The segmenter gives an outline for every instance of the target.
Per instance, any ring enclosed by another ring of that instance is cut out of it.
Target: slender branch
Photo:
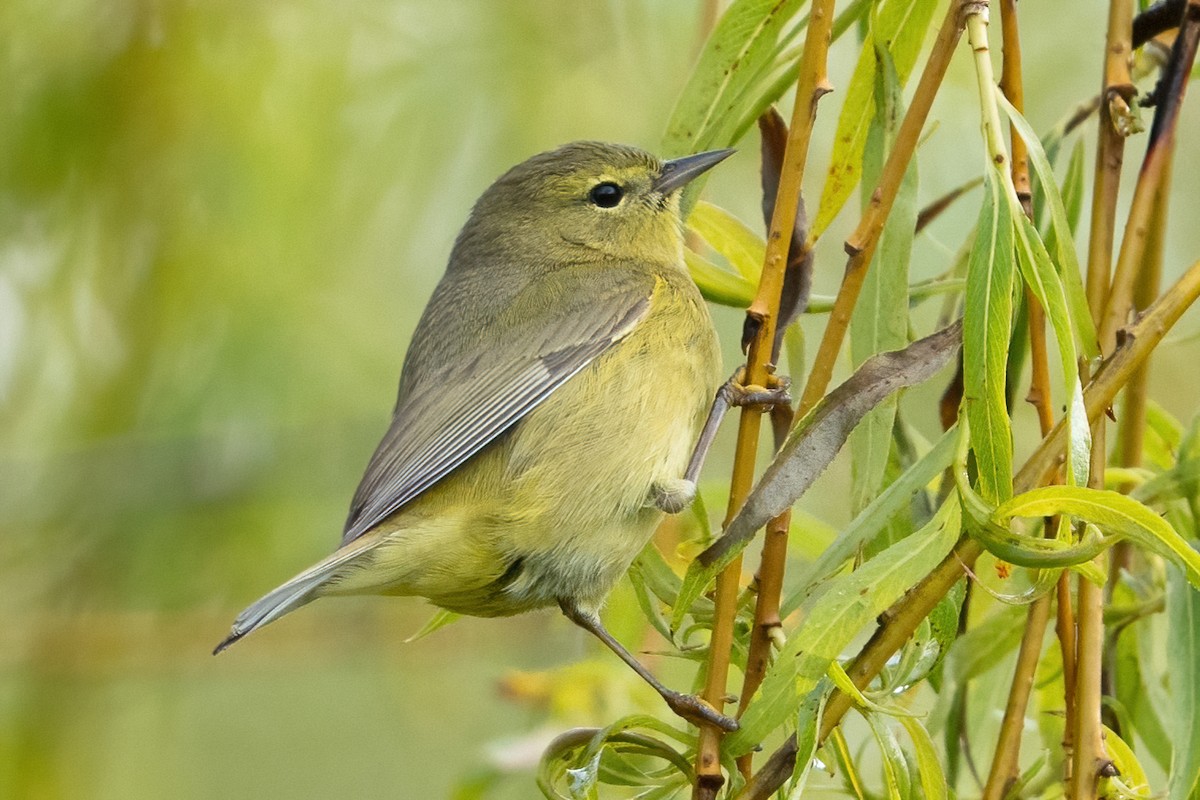
[[[1050,597],[1043,596],[1030,605],[991,767],[982,795],[983,800],[1001,800],[1020,777],[1019,761],[1021,740],[1028,703],[1049,619]],[[1028,400],[1036,409],[1042,436],[1049,434],[1054,422],[1051,404],[1049,369],[1044,311],[1032,290],[1026,287],[1032,373]],[[1022,69],[1016,0],[1001,0],[1003,49],[1001,89],[1017,111],[1024,114]],[[1026,146],[1014,127],[1010,126],[1011,175],[1026,216],[1032,220],[1033,214]],[[1050,536],[1055,528],[1049,521],[1045,532]],[[1068,573],[1064,571],[1060,580],[1066,581]]]
[[[766,527],[757,579],[757,596],[738,713],[743,713],[765,676],[776,631],[781,627],[780,606],[785,569],[791,514],[790,509],[770,521]],[[811,96],[811,104],[803,121],[807,128],[796,146],[795,163],[797,171],[796,197],[800,196],[799,180],[807,159],[808,147],[820,97],[832,90],[827,77],[827,62],[834,7],[832,0],[822,0],[813,6],[797,90],[797,98]],[[795,229],[795,208],[791,209],[791,224],[786,224],[780,215],[779,194],[784,189],[782,175],[770,228],[770,236],[779,238],[784,262],[796,259],[794,253],[789,260],[789,243],[803,240],[803,249],[811,253],[812,244],[803,232]],[[773,411],[773,423],[778,431],[785,431],[796,418],[789,409],[778,408]],[[748,752],[737,760],[739,769],[747,779],[751,774],[753,754]],[[759,331],[774,343],[778,338],[778,330]],[[785,167],[794,140],[790,134],[785,154]],[[786,324],[787,320],[776,320],[780,324]],[[794,119],[793,128],[801,120]],[[782,438],[776,435],[777,446]]]
[[[1095,168],[1095,181],[1092,200],[1087,263],[1087,295],[1094,321],[1098,328],[1107,298],[1110,277],[1117,197],[1123,156],[1125,134],[1130,132],[1131,105],[1136,91],[1129,72],[1130,43],[1129,34],[1132,25],[1131,4],[1125,0],[1110,0],[1106,54],[1099,115],[1099,137]]]
[[[1134,18],[1132,25],[1132,44],[1134,48],[1139,48],[1159,34],[1179,26],[1186,0],[1162,0],[1148,7]]]
[[[803,417],[823,396],[831,378],[834,364],[843,341],[877,243],[917,144],[931,105],[945,74],[963,28],[962,10],[971,5],[970,0],[953,0],[936,39],[907,112],[901,124],[867,208],[857,228],[846,241],[845,248],[849,256],[839,291],[800,401],[798,417]]]
[[[1086,291],[1089,307],[1100,334],[1101,353],[1113,352],[1115,329],[1105,318],[1111,284],[1111,270],[1117,196],[1122,163],[1125,136],[1135,131],[1131,107],[1136,90],[1130,76],[1129,61],[1132,50],[1132,4],[1127,0],[1110,0],[1096,165],[1088,251]],[[1068,800],[1094,800],[1100,774],[1106,762],[1101,714],[1103,647],[1103,590],[1086,580],[1080,580],[1078,589],[1076,661],[1075,665],[1074,724],[1068,728],[1067,791]],[[1095,419],[1092,428],[1092,448],[1089,486],[1102,479],[1106,439],[1104,419]],[[1096,559],[1103,566],[1105,553]]]
[[[789,131],[758,291],[747,313],[747,322],[755,328],[748,350],[745,377],[748,384],[766,385],[772,366],[770,362],[789,248],[798,211],[803,175],[819,99],[830,90],[826,77],[825,62],[833,21],[834,0],[819,0],[813,3],[800,65],[795,106]],[[718,576],[707,679],[703,698],[717,709],[722,709],[726,691],[741,568],[739,556]],[[752,485],[762,409],[750,407],[743,409],[740,419],[726,525],[743,505]],[[721,729],[704,724],[699,732],[693,800],[713,799],[724,782],[720,762]]]
[[[1184,19],[1164,81],[1165,96],[1160,99],[1147,153],[1140,171],[1100,329],[1102,347],[1111,341],[1132,307],[1134,286],[1144,261],[1144,254],[1160,187],[1167,178],[1170,163],[1175,144],[1177,125],[1200,35],[1200,0],[1191,0],[1187,6]]]
[[[906,641],[941,599],[974,564],[983,549],[975,540],[963,537],[946,559],[883,615],[880,626],[847,670],[856,686],[864,689]],[[1107,359],[1084,391],[1084,404],[1090,420],[1099,417],[1180,317],[1200,296],[1200,261],[1196,261],[1184,274],[1138,321],[1127,329],[1121,345]],[[1065,423],[1061,419],[1014,477],[1014,492],[1025,492],[1041,484],[1061,460],[1066,439]],[[784,767],[795,762],[797,743],[793,734],[768,760],[735,800],[756,800],[770,796],[792,772]],[[820,738],[823,742],[849,709],[852,701],[840,692],[829,699],[822,721]]]

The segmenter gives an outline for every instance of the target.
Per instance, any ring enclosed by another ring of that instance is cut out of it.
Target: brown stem
[[[1119,416],[1117,454],[1120,463],[1128,468],[1141,466],[1146,415],[1147,385],[1150,365],[1148,361],[1133,374],[1123,394],[1122,410]],[[1147,247],[1134,289],[1134,313],[1139,313],[1147,307],[1158,293],[1161,279],[1165,230],[1169,208],[1168,200],[1171,168],[1169,163],[1165,168],[1167,173],[1156,195],[1155,207],[1150,217],[1152,224],[1147,240]],[[1113,574],[1111,580],[1115,581],[1120,569],[1128,567],[1130,548],[1123,542],[1113,547]]]
[[[919,624],[974,563],[983,550],[975,540],[963,537],[946,559],[883,615],[880,626],[847,670],[857,687],[865,688],[887,662],[911,636]],[[1089,419],[1095,420],[1105,411],[1136,369],[1142,364],[1183,313],[1200,297],[1200,261],[1196,261],[1184,274],[1138,321],[1127,329],[1122,344],[1108,358],[1084,391],[1084,403]],[[1042,484],[1061,459],[1066,438],[1064,421],[1060,420],[1014,477],[1014,491],[1020,494]],[[794,734],[774,753],[738,795],[737,800],[765,799],[785,781],[796,758],[796,740]],[[837,725],[851,705],[850,699],[839,691],[830,698],[822,720],[820,736],[822,742]]]
[[[879,183],[870,198],[867,209],[856,229],[846,241],[845,248],[849,256],[840,288],[800,401],[798,416],[803,417],[823,396],[827,387],[875,248],[919,139],[924,123],[963,30],[963,9],[970,5],[969,0],[954,0],[940,29],[907,112],[901,124],[880,176]]]
[[[798,78],[795,108],[789,130],[761,276],[755,299],[747,310],[747,320],[754,325],[755,334],[748,347],[745,380],[750,384],[765,385],[772,369],[771,356],[792,231],[796,222],[804,169],[819,99],[831,90],[826,77],[825,57],[831,36],[834,0],[817,0],[812,6]],[[739,556],[718,576],[707,678],[703,698],[720,711],[725,701],[741,567]],[[726,521],[726,525],[743,505],[752,485],[762,409],[749,407],[741,412]],[[721,730],[714,725],[700,726],[693,800],[713,799],[724,782],[720,762]]]
[[[1200,0],[1191,0],[1186,7],[1183,25],[1177,38],[1171,64],[1164,81],[1167,85],[1164,97],[1160,98],[1148,150],[1140,171],[1100,329],[1102,346],[1114,336],[1116,331],[1124,322],[1132,306],[1134,287],[1143,264],[1149,234],[1154,227],[1153,216],[1158,204],[1159,191],[1167,179],[1175,143],[1177,125],[1200,38]]]
[[[1107,322],[1105,309],[1109,299],[1116,206],[1125,136],[1132,132],[1130,106],[1136,92],[1128,69],[1131,52],[1132,4],[1126,0],[1110,0],[1094,188],[1089,235],[1086,290],[1089,307],[1100,334],[1101,353],[1112,352],[1115,329]],[[1080,580],[1078,591],[1074,701],[1074,724],[1068,726],[1067,793],[1069,800],[1094,800],[1104,756],[1101,714],[1101,677],[1103,658],[1103,591],[1086,580]],[[1092,430],[1091,486],[1098,472],[1103,475],[1105,432],[1103,419],[1095,419]]]
[[[1130,42],[1129,38],[1132,22],[1131,4],[1125,0],[1110,0],[1106,55],[1099,113],[1099,133],[1089,233],[1087,269],[1087,299],[1098,328],[1107,297],[1110,278],[1117,198],[1126,131],[1122,124],[1123,115],[1127,114],[1136,91],[1129,73]]]
[[[827,387],[833,365],[874,250],[916,145],[934,96],[943,77],[962,28],[958,4],[952,4],[921,78],[912,103],[904,119],[871,201],[858,229],[847,243],[847,249],[851,254],[843,284],[836,299],[822,344],[795,417],[797,421],[815,406]],[[780,625],[779,608],[791,511],[772,520],[767,527],[760,570],[760,590],[741,701],[741,711],[745,708],[765,675],[771,643],[771,632]],[[743,773],[749,774],[752,756],[748,753],[737,761]],[[826,52],[819,54],[823,81]],[[806,245],[810,250],[816,242],[809,240]]]
[[[1001,800],[1020,777],[1019,761],[1021,738],[1029,699],[1049,618],[1050,598],[1044,595],[1030,606],[990,771],[982,795],[983,800]],[[1033,292],[1026,286],[1032,374],[1028,400],[1036,409],[1042,436],[1047,435],[1055,423],[1051,406],[1049,368],[1044,311]],[[1001,0],[1003,48],[1001,89],[1017,111],[1024,113],[1020,42],[1017,21],[1016,0]],[[1033,216],[1026,145],[1014,128],[1010,126],[1011,174],[1024,212],[1031,221]],[[1047,520],[1046,536],[1053,536],[1054,523]]]

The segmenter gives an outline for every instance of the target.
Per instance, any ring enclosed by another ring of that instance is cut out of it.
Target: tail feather
[[[251,632],[306,604],[317,597],[317,589],[331,578],[338,569],[373,546],[375,542],[369,538],[357,540],[349,546],[340,549],[257,600],[238,615],[233,624],[230,634],[215,647],[213,654],[218,654]]]

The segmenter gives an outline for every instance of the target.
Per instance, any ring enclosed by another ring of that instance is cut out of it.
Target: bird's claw
[[[663,696],[673,712],[696,725],[706,724],[713,725],[727,732],[733,732],[739,729],[739,725],[737,721],[719,712],[705,701],[698,696],[672,692]]]
[[[740,367],[721,388],[721,392],[730,406],[744,407],[751,406],[790,406],[792,401],[789,391],[791,382],[786,376],[768,375],[765,386],[754,384],[745,384],[745,367]]]
[[[678,478],[656,483],[652,489],[651,496],[652,505],[669,514],[676,514],[689,507],[695,498],[697,489],[695,481],[684,478]]]

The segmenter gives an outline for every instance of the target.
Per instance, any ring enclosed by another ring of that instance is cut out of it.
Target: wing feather
[[[621,282],[589,287],[590,271],[579,270],[549,293],[552,303],[538,302],[536,309],[523,308],[521,292],[483,309],[463,308],[436,293],[414,337],[414,343],[436,335],[438,326],[451,328],[456,335],[445,339],[468,343],[447,354],[436,353],[432,347],[414,345],[407,360],[426,359],[429,369],[411,369],[407,362],[391,425],[377,448],[356,493],[344,531],[343,545],[352,541],[419,496],[522,419],[563,384],[623,337],[648,313],[654,282],[648,274],[630,272]],[[496,326],[502,314],[537,321],[515,326]],[[506,332],[502,341],[494,335],[498,328]]]

